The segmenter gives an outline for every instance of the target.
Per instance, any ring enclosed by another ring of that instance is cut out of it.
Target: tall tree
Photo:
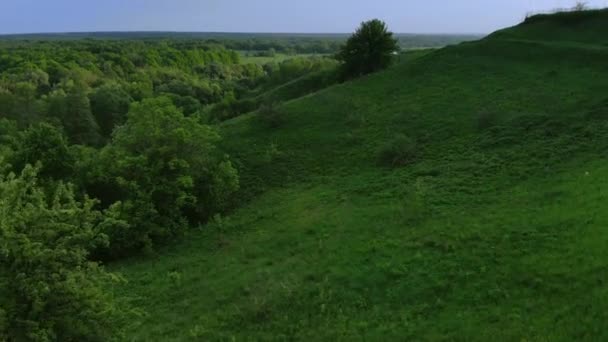
[[[111,258],[147,246],[155,240],[165,239],[182,231],[189,220],[193,223],[201,222],[221,209],[239,186],[237,173],[225,156],[215,147],[221,138],[213,128],[200,124],[195,117],[185,117],[175,106],[169,98],[163,97],[132,104],[126,123],[115,130],[110,144],[102,151],[100,164],[106,167],[96,175],[109,185],[95,196],[103,199],[116,193],[121,194],[123,213],[130,221],[133,230],[109,231],[113,247]]]
[[[39,162],[42,164],[38,174],[41,178],[51,178],[57,180],[65,179],[69,178],[73,170],[74,161],[69,152],[69,146],[67,141],[59,129],[45,122],[40,122],[32,125],[18,135],[15,151],[10,161],[12,162],[14,170],[22,170],[28,164],[34,165]]]
[[[13,116],[21,126],[26,126],[34,121],[38,118],[39,110],[39,106],[37,105],[36,94],[36,85],[28,82],[18,82],[13,87],[13,92],[16,96],[15,105],[13,109]]]
[[[47,114],[60,120],[64,127],[68,137],[71,143],[85,145],[97,145],[100,141],[100,129],[92,113],[89,99],[84,85],[78,84],[68,85],[67,93],[62,90],[54,91],[48,98]]]
[[[129,105],[133,100],[129,94],[117,83],[107,83],[96,89],[90,96],[91,110],[96,120],[100,127],[101,132],[104,137],[109,137],[111,134],[115,126],[123,124],[126,119],[126,114],[129,108]]]
[[[67,104],[67,111],[64,124],[69,136],[75,144],[92,145],[98,144],[100,139],[99,132],[99,127],[92,113],[89,99],[86,92],[85,88],[81,86],[75,85],[68,93],[66,98]]]
[[[342,70],[345,78],[351,78],[375,72],[387,68],[393,60],[394,55],[399,49],[397,40],[393,38],[393,33],[389,31],[386,24],[383,21],[376,19],[362,23],[355,33],[350,37],[337,55],[338,60],[342,62]]]

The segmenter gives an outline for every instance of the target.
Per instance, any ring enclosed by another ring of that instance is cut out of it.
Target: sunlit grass
[[[220,221],[190,235],[184,242],[155,255],[112,266],[130,281],[118,293],[148,313],[130,326],[134,340],[407,340],[506,341],[605,340],[608,298],[605,280],[608,275],[608,209],[608,164],[606,152],[608,145],[608,80],[605,76],[608,52],[602,45],[573,50],[571,43],[548,44],[497,37],[408,58],[388,71],[324,90],[281,106],[286,121],[276,130],[260,123],[253,113],[223,124],[224,145],[241,168],[244,205]],[[397,134],[405,134],[417,143],[416,160],[399,168],[378,165],[378,150]]]

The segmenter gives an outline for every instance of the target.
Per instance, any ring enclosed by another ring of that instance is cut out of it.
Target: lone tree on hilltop
[[[344,77],[348,78],[352,78],[371,73],[387,68],[393,60],[394,55],[399,49],[397,40],[393,38],[393,33],[389,31],[386,25],[382,20],[374,19],[366,22],[363,22],[353,35],[349,38],[338,54],[337,59],[342,62],[342,69]]]
[[[577,1],[577,2],[572,9],[574,11],[584,11],[589,9],[588,4],[587,2],[583,1]]]

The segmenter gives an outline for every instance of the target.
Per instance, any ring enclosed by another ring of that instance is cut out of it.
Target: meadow
[[[272,63],[282,62],[290,59],[297,58],[319,57],[323,57],[325,55],[311,54],[297,54],[293,55],[281,53],[275,53],[271,55],[267,56],[260,55],[256,55],[256,52],[246,51],[240,51],[242,63],[247,63],[263,65],[265,64]]]
[[[282,125],[270,129],[258,112],[226,121],[220,126],[226,147],[242,174],[240,196],[249,200],[242,207],[189,234],[183,242],[160,250],[156,254],[110,265],[128,280],[116,293],[146,312],[132,322],[130,338],[137,340],[312,340],[533,341],[606,340],[605,324],[608,295],[606,288],[607,198],[608,94],[606,29],[607,11],[582,13],[577,25],[563,24],[561,15],[536,18],[487,38],[414,56],[383,72],[313,93],[280,106]],[[411,162],[399,167],[383,164],[378,155],[403,135],[410,137]]]

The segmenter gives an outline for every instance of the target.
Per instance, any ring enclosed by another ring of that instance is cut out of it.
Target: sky
[[[176,31],[223,32],[345,33],[353,31],[360,22],[374,18],[385,20],[392,31],[399,33],[489,33],[497,29],[514,25],[522,20],[528,12],[544,11],[559,7],[571,7],[577,0],[0,0],[0,34],[16,33],[66,32],[117,31]],[[588,5],[608,7],[608,0],[588,0]]]

